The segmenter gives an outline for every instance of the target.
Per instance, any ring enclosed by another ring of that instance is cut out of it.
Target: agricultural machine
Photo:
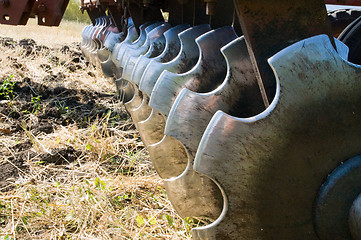
[[[82,0],[80,9],[88,14],[93,24],[83,29],[81,50],[89,61],[103,71],[106,76],[113,78],[121,100],[132,118],[149,153],[156,171],[164,179],[168,197],[181,217],[201,217],[209,220],[211,224],[192,229],[193,239],[247,239],[338,240],[361,239],[361,67],[361,24],[360,11],[337,11],[328,16],[324,3],[361,6],[361,0],[302,0],[295,1],[273,0]],[[0,24],[26,24],[28,18],[37,15],[40,25],[58,25],[69,0],[0,0]]]

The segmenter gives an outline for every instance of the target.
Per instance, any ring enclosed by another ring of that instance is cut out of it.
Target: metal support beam
[[[271,56],[288,46],[298,41],[315,35],[324,34],[328,35],[333,43],[332,30],[328,20],[324,0],[300,0],[296,1],[280,0],[268,1],[270,0],[234,0],[235,6],[251,57],[255,72],[258,76],[258,80],[266,107],[271,102],[275,94],[275,80],[274,75],[267,61]]]
[[[0,2],[0,23],[2,24],[15,25],[26,25],[27,21],[30,16],[32,8],[35,2],[35,0],[18,0],[15,2],[12,0],[5,0]]]
[[[68,6],[69,0],[56,0],[58,1],[50,0],[39,0],[37,1],[36,1],[32,9],[32,14],[37,15],[38,17],[38,25],[51,26],[59,26],[67,6]]]
[[[361,6],[361,0],[325,0],[325,4],[343,5],[354,6]]]
[[[133,21],[136,28],[137,29],[144,23],[149,22],[160,21],[164,21],[164,19],[160,9],[156,8],[146,8],[142,6],[139,5],[133,1],[129,1],[129,11]]]
[[[53,26],[58,26],[60,23],[66,8],[69,2],[69,0],[30,0],[0,0],[0,24],[19,25],[23,25],[27,24],[29,17],[33,17],[38,16],[38,25]]]

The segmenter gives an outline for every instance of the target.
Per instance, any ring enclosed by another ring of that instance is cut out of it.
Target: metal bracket
[[[35,2],[35,0],[17,0],[16,2],[13,0],[1,0],[0,3],[0,23],[2,24],[15,25],[26,25],[27,21],[30,16],[32,8]]]
[[[55,1],[51,0],[39,0],[35,2],[35,3],[32,10],[32,14],[34,14],[38,16],[38,23],[39,25],[48,26],[59,26],[59,25],[69,2],[69,0],[59,0]]]
[[[59,0],[55,1],[51,0],[16,0],[0,0],[0,24],[17,25],[26,25],[29,17],[33,17],[38,16],[38,24],[48,26],[57,26],[59,25],[69,1],[70,0]]]

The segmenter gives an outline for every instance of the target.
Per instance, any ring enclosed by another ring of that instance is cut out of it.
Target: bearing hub
[[[319,194],[316,200],[315,209],[315,228],[319,238],[323,240],[342,239],[361,239],[361,199],[360,195],[361,191],[361,156],[357,156],[348,160],[335,169],[328,177],[320,189]]]

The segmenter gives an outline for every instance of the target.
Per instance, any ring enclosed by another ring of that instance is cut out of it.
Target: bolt
[[[44,3],[42,3],[38,5],[38,11],[41,12],[45,12],[46,11],[46,7]]]
[[[0,5],[3,5],[4,9],[5,8],[9,7],[10,3],[10,0],[0,0]]]

